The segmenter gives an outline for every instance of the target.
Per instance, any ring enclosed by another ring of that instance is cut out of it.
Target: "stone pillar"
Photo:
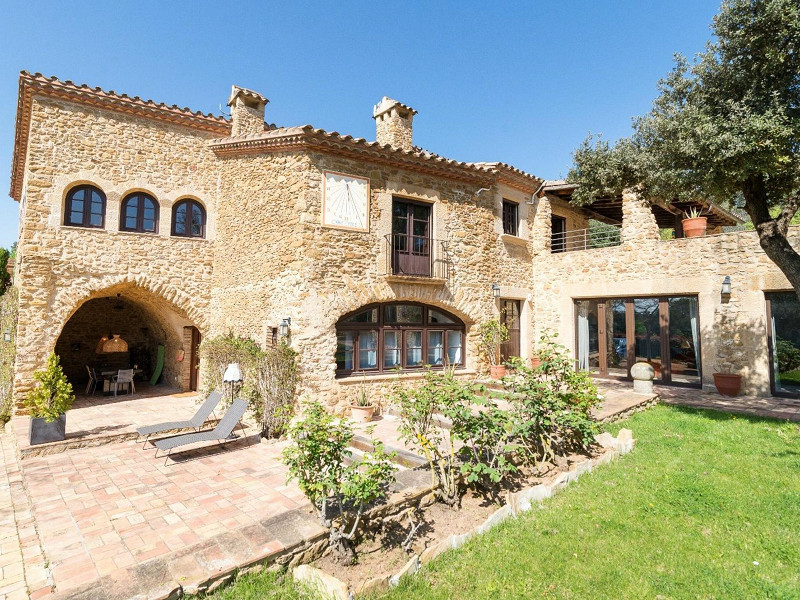
[[[552,211],[550,199],[546,196],[535,199],[535,204],[532,208],[533,220],[531,227],[532,250],[534,256],[544,253],[549,253],[551,249],[552,230],[551,223]]]
[[[625,190],[622,195],[622,204],[623,216],[621,232],[622,245],[635,246],[640,245],[644,242],[658,241],[660,237],[658,226],[650,204],[633,191]]]
[[[231,107],[232,127],[232,137],[258,134],[265,130],[265,108],[268,101],[263,95],[234,85],[227,105]]]
[[[410,151],[414,148],[412,139],[413,129],[412,125],[414,116],[418,112],[410,107],[388,97],[384,97],[373,109],[373,117],[376,121],[376,140],[379,144],[388,145],[395,149]]]

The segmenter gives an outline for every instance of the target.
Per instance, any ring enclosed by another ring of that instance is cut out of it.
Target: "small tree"
[[[35,371],[33,377],[37,384],[27,395],[24,404],[29,410],[32,418],[44,418],[48,423],[57,419],[70,408],[75,398],[72,387],[63,372],[59,362],[59,357],[52,351],[48,358],[45,369]]]
[[[354,541],[365,509],[369,504],[385,496],[387,486],[394,481],[394,471],[393,456],[386,453],[380,441],[372,440],[374,451],[365,453],[362,461],[357,464],[347,464],[352,454],[348,447],[354,435],[350,423],[330,415],[318,401],[307,405],[304,418],[296,422],[289,431],[293,443],[284,451],[283,458],[289,469],[289,479],[297,479],[299,487],[312,503],[323,526],[329,529],[329,543],[339,560],[348,563],[355,562],[356,557]]]
[[[260,426],[263,437],[280,437],[285,433],[294,412],[298,379],[296,359],[297,353],[286,343],[282,341],[275,347],[256,353],[248,370],[246,387],[253,390],[252,398],[250,406]]]
[[[492,319],[483,323],[479,326],[479,344],[486,358],[492,367],[501,364],[501,356],[500,351],[502,343],[508,341],[509,337],[507,326],[496,319]]]
[[[11,342],[5,342],[0,337],[0,425],[5,423],[11,418],[14,369],[16,354],[16,337],[18,313],[18,293],[16,287],[12,286],[0,299],[0,336],[4,335],[7,330],[11,337]]]

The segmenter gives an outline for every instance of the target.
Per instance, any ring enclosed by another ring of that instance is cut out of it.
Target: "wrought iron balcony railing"
[[[448,247],[448,242],[444,240],[438,240],[425,236],[416,236],[404,234],[388,234],[384,237],[386,241],[387,265],[387,274],[392,275],[449,279],[451,262]]]

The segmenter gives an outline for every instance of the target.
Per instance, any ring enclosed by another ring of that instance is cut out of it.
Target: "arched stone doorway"
[[[167,300],[144,288],[131,284],[121,284],[107,289],[82,302],[66,322],[55,345],[55,352],[59,355],[64,372],[78,394],[83,391],[88,380],[87,365],[99,372],[109,373],[128,368],[137,368],[142,371],[136,378],[136,383],[149,381],[158,367],[159,345],[164,347],[163,366],[156,384],[175,391],[197,390],[200,385],[197,352],[201,337],[200,331],[186,313]],[[128,345],[125,352],[103,352],[101,338],[117,334]]]

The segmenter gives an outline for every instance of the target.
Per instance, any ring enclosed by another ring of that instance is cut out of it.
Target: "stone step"
[[[425,459],[405,449],[389,445],[384,445],[384,449],[388,452],[392,452],[396,453],[394,460],[395,463],[404,468],[412,469],[428,464]],[[355,435],[350,445],[354,450],[354,456],[357,451],[362,457],[364,452],[371,452],[375,449],[369,438],[361,435]]]

